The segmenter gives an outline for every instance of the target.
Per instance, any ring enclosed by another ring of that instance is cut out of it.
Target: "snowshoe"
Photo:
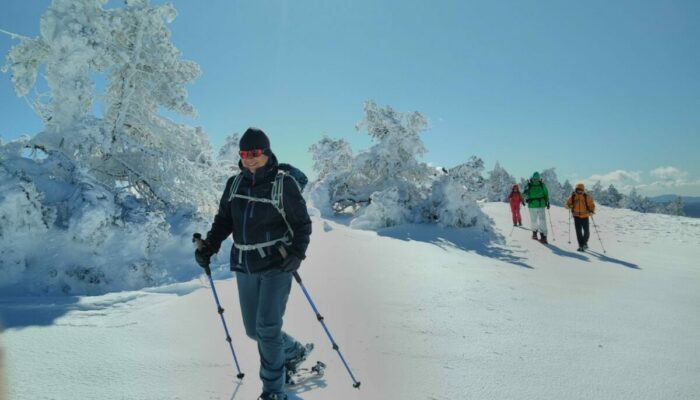
[[[582,247],[578,247],[577,250],[579,252],[583,252],[585,251],[584,247],[580,246]]]
[[[585,244],[582,246],[583,250],[587,250],[588,248],[588,246],[589,245]]]
[[[310,355],[314,348],[314,343],[306,343],[302,348],[298,356],[285,362],[285,368],[288,374],[292,374],[296,372],[299,368],[302,363],[307,360],[308,356]]]
[[[318,360],[315,365],[311,367],[300,367],[292,374],[287,373],[285,385],[289,386],[294,386],[302,384],[307,381],[311,379],[323,377],[325,372],[326,365]]]
[[[541,233],[541,238],[539,239],[540,243],[544,244],[548,244],[547,237],[546,235],[542,234]]]

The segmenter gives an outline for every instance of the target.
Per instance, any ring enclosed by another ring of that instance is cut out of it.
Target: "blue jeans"
[[[246,333],[249,337],[257,342],[260,359],[260,377],[263,383],[263,391],[271,393],[283,393],[285,380],[285,362],[298,356],[304,347],[292,337],[282,331],[283,318],[292,283],[292,273],[276,269],[250,274],[236,271],[236,277],[242,318]]]

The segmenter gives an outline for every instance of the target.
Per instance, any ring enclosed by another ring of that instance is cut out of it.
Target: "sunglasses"
[[[239,154],[242,159],[246,159],[259,157],[263,155],[265,153],[265,149],[255,149],[251,150],[243,150],[239,151]]]

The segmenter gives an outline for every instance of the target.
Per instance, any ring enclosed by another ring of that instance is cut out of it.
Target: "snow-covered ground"
[[[601,208],[595,218],[607,252],[603,253],[594,230],[590,242],[592,253],[580,254],[568,240],[568,222],[565,210],[553,206],[554,228],[549,247],[530,240],[528,231],[512,228],[507,204],[486,203],[483,210],[494,219],[506,242],[495,245],[471,230],[445,229],[434,226],[405,226],[376,232],[353,230],[340,223],[314,217],[314,232],[308,258],[300,271],[306,285],[362,387],[355,389],[300,290],[294,286],[285,319],[285,329],[302,341],[313,341],[318,346],[311,359],[328,363],[327,376],[293,392],[304,400],[389,399],[700,399],[700,220]],[[9,399],[205,399],[254,400],[260,391],[256,346],[242,331],[234,279],[219,271],[216,283],[245,377],[239,384],[207,281],[201,279],[163,287],[91,297],[0,297],[0,312],[6,328],[0,337],[4,355],[4,369]]]

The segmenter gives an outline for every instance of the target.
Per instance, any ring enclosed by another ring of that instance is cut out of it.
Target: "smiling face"
[[[242,163],[244,167],[254,174],[256,170],[266,165],[269,159],[268,155],[262,154],[259,156],[255,157],[241,158]]]

